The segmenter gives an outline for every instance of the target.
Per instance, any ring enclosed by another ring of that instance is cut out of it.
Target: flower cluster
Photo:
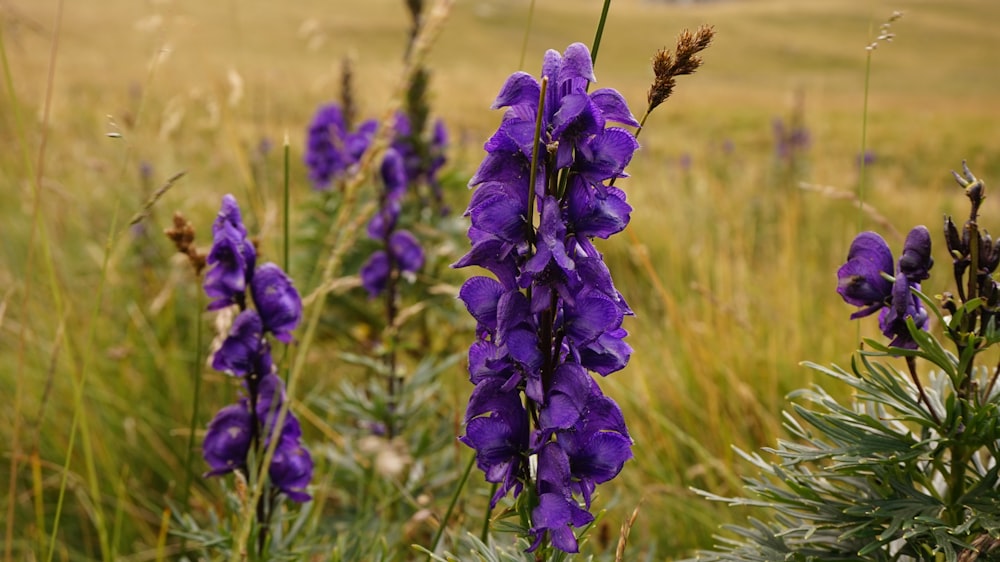
[[[847,262],[839,268],[837,291],[847,303],[864,308],[852,314],[851,319],[864,317],[880,310],[879,321],[880,328],[885,336],[892,339],[890,346],[912,349],[918,348],[906,325],[906,318],[912,318],[917,329],[926,329],[928,315],[920,299],[910,289],[920,290],[920,282],[928,278],[933,262],[931,255],[931,240],[928,228],[917,225],[907,236],[895,276],[892,254],[886,241],[878,234],[870,231],[859,234],[850,246]]]
[[[237,470],[247,473],[252,452],[259,456],[274,438],[278,440],[268,474],[272,485],[294,501],[307,501],[311,497],[304,491],[311,478],[313,466],[311,456],[300,443],[301,431],[298,420],[289,411],[280,430],[276,431],[276,418],[285,398],[282,381],[275,373],[267,333],[272,334],[277,340],[287,343],[292,341],[291,333],[301,321],[302,307],[301,299],[291,280],[281,268],[271,262],[256,266],[256,249],[248,238],[237,203],[231,195],[225,195],[213,229],[214,242],[207,259],[208,269],[203,289],[213,299],[208,308],[214,310],[236,305],[239,310],[226,337],[212,359],[212,368],[241,379],[246,395],[235,404],[223,408],[209,424],[203,446],[203,456],[211,468],[207,476],[221,475]]]
[[[445,161],[445,151],[448,140],[443,122],[439,120],[434,124],[426,150],[418,150],[420,131],[414,131],[406,114],[399,111],[395,118],[392,142],[381,162],[381,190],[379,194],[379,209],[368,225],[368,236],[383,247],[371,256],[361,269],[362,284],[372,298],[382,294],[394,272],[413,275],[423,267],[424,253],[416,238],[408,231],[396,227],[402,208],[402,200],[409,187],[425,184],[430,188],[435,199],[440,203],[442,196],[438,174]],[[327,189],[332,182],[346,177],[356,166],[373,139],[379,123],[374,120],[368,120],[360,124],[355,131],[347,130],[342,110],[338,105],[332,104],[320,108],[308,129],[307,149],[305,158],[314,186],[318,189]]]
[[[384,291],[394,271],[413,274],[420,270],[424,261],[423,251],[418,241],[409,231],[397,228],[398,219],[402,210],[402,200],[408,186],[404,158],[396,149],[389,148],[381,166],[382,189],[379,195],[379,208],[368,224],[367,231],[370,238],[380,243],[383,248],[373,253],[362,267],[360,273],[362,284],[373,299]]]
[[[590,53],[585,45],[574,43],[562,54],[550,49],[544,57],[541,82],[523,71],[508,77],[493,106],[507,109],[498,130],[485,145],[487,155],[469,185],[477,187],[468,206],[470,250],[454,266],[481,266],[496,277],[473,276],[463,284],[459,296],[477,322],[477,339],[468,352],[470,380],[475,385],[465,414],[466,432],[459,440],[476,450],[477,464],[489,482],[500,484],[490,506],[512,491],[515,498],[530,489],[532,551],[549,536],[553,546],[568,553],[579,550],[571,527],[580,527],[594,520],[588,510],[596,485],[614,478],[631,455],[631,440],[618,404],[603,394],[590,372],[607,375],[625,367],[631,353],[621,321],[633,313],[617,289],[592,238],[606,238],[626,228],[631,212],[623,191],[613,186],[639,145],[627,129],[605,126],[609,121],[638,126],[620,93],[609,88],[587,93],[594,79]]]
[[[315,189],[320,190],[330,189],[331,183],[346,177],[354,171],[364,153],[370,146],[378,129],[378,121],[374,119],[365,120],[353,130],[348,129],[343,111],[337,103],[320,107],[307,129],[306,151],[304,159]],[[426,151],[418,150],[416,140],[422,132],[413,130],[409,119],[404,112],[396,113],[390,152],[395,151],[402,161],[406,184],[410,185],[425,182],[438,196],[441,188],[438,175],[445,162],[445,152],[448,141],[447,131],[441,120],[436,121],[432,130]]]

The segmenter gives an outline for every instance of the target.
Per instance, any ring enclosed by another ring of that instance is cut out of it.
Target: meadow
[[[207,479],[198,450],[187,466],[196,369],[202,380],[197,431],[236,393],[227,379],[204,365],[213,323],[187,262],[161,233],[179,211],[197,228],[196,244],[207,249],[220,198],[229,192],[241,199],[263,255],[282,256],[283,140],[288,139],[292,231],[300,236],[317,203],[302,162],[305,128],[318,106],[338,98],[341,60],[352,57],[357,103],[363,115],[381,115],[398,80],[409,30],[404,4],[395,0],[263,2],[169,0],[78,2],[12,0],[0,4],[5,77],[0,100],[0,222],[4,227],[0,269],[0,393],[9,399],[0,412],[0,526],[5,560],[173,560],[193,539],[177,536],[179,506],[203,524],[223,508],[223,479]],[[876,229],[897,249],[910,225],[927,224],[936,237],[941,217],[963,204],[949,173],[965,160],[988,185],[1000,178],[999,4],[991,1],[739,0],[685,4],[619,0],[612,5],[595,70],[599,87],[615,87],[640,115],[652,75],[648,60],[683,29],[712,24],[717,36],[696,76],[680,78],[675,94],[649,118],[623,187],[634,210],[625,235],[597,243],[636,315],[625,322],[634,352],[628,367],[600,384],[621,405],[636,446],[620,477],[602,487],[595,504],[606,511],[586,548],[613,556],[620,524],[638,508],[625,559],[678,559],[713,545],[720,524],[743,521],[749,512],[704,500],[691,487],[737,496],[749,465],[732,449],[757,450],[778,440],[790,391],[827,381],[799,363],[846,364],[862,337],[878,337],[877,325],[849,322],[850,309],[836,294],[836,272],[858,230]],[[329,315],[350,309],[344,296],[324,318],[292,400],[318,461],[311,526],[328,514],[331,528],[397,544],[428,544],[470,452],[456,441],[471,386],[462,359],[447,363],[424,400],[431,413],[413,432],[438,445],[440,481],[427,487],[405,527],[385,528],[377,517],[405,486],[356,481],[345,467],[373,462],[349,432],[351,408],[336,400],[346,381],[365,384],[357,359],[358,327]],[[427,57],[431,111],[451,132],[445,196],[453,210],[465,209],[470,193],[465,188],[501,115],[490,106],[506,76],[520,68],[536,74],[544,50],[592,40],[602,6],[595,0],[548,0],[532,5],[528,1],[457,1]],[[438,317],[449,329],[430,338],[429,349],[465,353],[476,328],[455,299],[464,271],[442,273]],[[451,528],[478,531],[487,485],[475,470]],[[866,85],[866,47],[894,9],[905,13],[891,28],[897,37],[872,51],[870,79]],[[297,255],[290,272],[309,294],[315,254]],[[775,124],[807,130],[809,140],[788,148],[776,138]],[[440,263],[452,263],[467,250],[462,236],[437,248]],[[343,486],[357,484],[367,490],[364,508],[343,504]],[[351,560],[349,539],[329,534],[329,551]],[[184,172],[150,208],[143,208],[154,191]],[[871,160],[861,175],[862,125]],[[456,212],[447,227],[461,234],[465,220]],[[858,192],[873,210],[865,213],[855,205]],[[417,558],[404,548],[384,559]],[[948,260],[945,248],[934,248],[939,264]],[[984,215],[1000,207],[987,198]]]

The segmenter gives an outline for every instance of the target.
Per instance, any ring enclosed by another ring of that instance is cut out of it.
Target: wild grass
[[[400,73],[408,23],[401,2],[137,2],[65,3],[61,29],[56,29],[57,1],[0,3],[0,21],[13,92],[0,92],[0,223],[4,227],[0,267],[0,393],[10,401],[0,413],[0,479],[6,559],[145,559],[167,558],[178,541],[165,535],[167,498],[177,501],[183,487],[193,392],[191,366],[205,362],[195,351],[199,288],[160,232],[178,210],[199,226],[199,243],[208,246],[208,226],[223,192],[237,193],[266,253],[281,257],[281,138],[291,137],[293,202],[309,195],[301,160],[303,130],[316,105],[335,98],[340,59],[349,52],[356,58],[360,105],[367,114],[382,110]],[[697,498],[689,486],[734,495],[746,468],[730,445],[750,450],[775,441],[787,392],[814,382],[799,361],[845,362],[860,335],[834,292],[834,274],[857,228],[858,212],[850,202],[799,189],[799,180],[853,191],[857,184],[865,51],[873,30],[894,8],[906,11],[893,43],[874,54],[866,142],[877,158],[867,173],[866,200],[900,230],[959,205],[948,171],[964,158],[986,180],[1000,178],[1000,111],[996,104],[1000,75],[993,71],[1000,40],[994,29],[1000,6],[988,0],[883,2],[763,0],[674,5],[622,0],[613,4],[596,69],[599,86],[616,86],[639,112],[651,77],[647,59],[685,27],[713,23],[718,36],[698,76],[680,81],[676,93],[648,122],[625,189],[635,210],[627,236],[602,246],[619,287],[638,315],[626,324],[635,353],[627,370],[602,382],[624,409],[637,446],[619,481],[602,490],[600,504],[609,510],[593,542],[612,552],[619,525],[642,500],[628,550],[668,560],[709,545],[718,525],[744,515]],[[530,2],[460,2],[429,56],[433,109],[456,133],[450,168],[470,175],[500,115],[487,109],[503,79],[518,66]],[[556,0],[537,3],[527,41],[526,70],[536,71],[542,50],[591,39],[601,6],[594,0]],[[771,120],[788,119],[799,97],[812,141],[794,172],[774,154]],[[335,351],[317,349],[304,368],[298,399],[329,391],[349,369],[331,362]],[[224,377],[205,370],[199,428],[234,393]],[[469,387],[460,365],[447,374],[440,399],[459,421]],[[181,170],[187,172],[157,203],[139,230],[125,230],[125,222],[156,189]],[[219,483],[194,478],[189,502],[201,509],[217,501]],[[66,491],[57,535],[52,533],[62,478]],[[306,431],[324,440],[322,411]],[[464,208],[467,192],[450,192],[453,209]],[[46,143],[39,182],[34,176],[42,140]],[[50,49],[58,38],[55,67],[49,79]],[[293,204],[292,223],[303,217]],[[276,148],[257,150],[265,139]]]

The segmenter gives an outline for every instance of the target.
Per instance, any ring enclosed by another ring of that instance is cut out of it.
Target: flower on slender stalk
[[[496,133],[484,144],[487,154],[469,185],[477,188],[468,206],[470,250],[454,267],[481,266],[497,277],[473,276],[464,283],[458,295],[476,321],[477,338],[469,350],[469,380],[475,385],[465,414],[466,432],[459,440],[476,450],[476,462],[488,481],[499,485],[490,507],[511,491],[519,502],[530,489],[532,552],[547,542],[566,553],[579,551],[573,529],[594,521],[588,510],[597,484],[613,479],[631,456],[631,440],[617,404],[603,393],[591,373],[607,375],[625,367],[631,353],[621,323],[632,311],[615,287],[593,239],[610,237],[628,225],[631,209],[622,190],[611,185],[624,171],[638,145],[630,130],[607,126],[609,121],[638,126],[620,93],[608,88],[587,93],[594,76],[588,47],[576,42],[562,53],[547,51],[543,64],[544,83],[522,71],[508,78],[494,102],[494,108],[508,108]],[[528,470],[528,458],[536,458],[536,473]]]
[[[837,291],[847,303],[864,308],[850,315],[852,319],[864,317],[880,311],[879,324],[884,335],[892,339],[890,346],[913,349],[917,347],[906,325],[906,319],[911,318],[918,329],[926,329],[928,315],[919,298],[910,289],[920,290],[920,282],[929,277],[929,271],[933,265],[930,234],[925,226],[917,226],[911,230],[906,239],[896,275],[893,275],[893,257],[888,245],[881,236],[873,232],[863,232],[856,237],[849,250],[847,262],[837,270],[838,282]]]
[[[240,378],[245,395],[238,403],[223,408],[209,424],[203,445],[203,455],[211,469],[205,476],[215,476],[238,470],[245,473],[259,468],[249,466],[251,458],[259,459],[273,437],[278,439],[273,459],[268,471],[272,485],[295,502],[311,499],[304,490],[311,478],[312,460],[300,441],[301,431],[298,421],[291,412],[287,412],[281,431],[274,435],[279,409],[286,400],[281,379],[276,376],[267,334],[284,343],[292,342],[291,333],[301,321],[302,307],[301,298],[287,274],[272,262],[256,266],[256,253],[247,236],[238,205],[232,195],[226,195],[213,228],[214,241],[209,260],[211,267],[205,279],[205,293],[217,299],[208,306],[211,310],[234,305],[241,309],[212,358],[212,368]]]

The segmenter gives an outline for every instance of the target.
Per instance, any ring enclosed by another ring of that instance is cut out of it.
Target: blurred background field
[[[948,172],[964,160],[991,186],[1000,180],[1000,4],[992,1],[739,0],[683,4],[618,0],[613,4],[595,70],[600,87],[616,87],[641,115],[651,74],[648,59],[684,28],[713,24],[718,36],[697,76],[681,79],[674,96],[651,116],[624,187],[635,210],[627,234],[601,245],[619,287],[638,315],[625,323],[635,352],[628,368],[601,382],[622,405],[636,442],[634,458],[596,501],[609,510],[593,542],[612,550],[619,523],[641,502],[629,549],[656,559],[675,559],[712,544],[719,525],[747,515],[696,497],[691,486],[736,495],[744,465],[730,446],[753,449],[775,442],[788,392],[820,380],[798,362],[847,363],[860,338],[878,335],[875,321],[849,322],[850,309],[836,296],[834,274],[859,226],[880,231],[895,249],[910,226],[926,222],[932,231],[963,201]],[[12,532],[3,546],[14,560],[33,560],[51,529],[79,380],[85,380],[81,439],[90,439],[94,457],[73,456],[56,557],[81,561],[102,557],[93,529],[103,517],[122,560],[156,559],[166,499],[180,497],[192,391],[190,368],[197,289],[160,232],[180,210],[197,225],[204,246],[221,195],[245,196],[265,250],[278,255],[282,138],[290,137],[292,203],[307,200],[310,189],[301,161],[305,126],[318,105],[336,99],[341,59],[353,56],[361,113],[380,114],[401,67],[409,23],[401,0],[262,2],[169,0],[77,2],[9,0],[0,3],[0,21],[9,79],[0,93],[0,222],[0,391],[8,404],[0,410],[0,518]],[[507,75],[519,68],[529,2],[459,0],[430,55],[432,110],[453,132],[449,168],[456,178],[471,176],[501,115],[488,108]],[[595,0],[544,0],[536,3],[523,68],[537,74],[543,50],[592,40],[602,4]],[[872,53],[864,198],[877,213],[859,213],[852,198],[859,190],[866,47],[894,9],[906,14],[891,28],[897,37]],[[332,359],[339,350],[318,347],[298,399],[304,403],[336,386],[347,369]],[[440,407],[457,427],[471,385],[459,364],[445,374]],[[155,205],[141,232],[123,227],[155,188],[182,169],[187,174]],[[200,428],[232,392],[220,375],[207,374]],[[213,503],[220,484],[197,481],[191,493],[197,506]],[[460,187],[447,194],[454,210],[464,208],[469,193]],[[472,341],[472,324],[453,336]],[[115,238],[102,274],[109,233]],[[315,442],[323,434],[303,420]],[[447,498],[432,498],[437,515]],[[948,257],[936,247],[939,268]]]

